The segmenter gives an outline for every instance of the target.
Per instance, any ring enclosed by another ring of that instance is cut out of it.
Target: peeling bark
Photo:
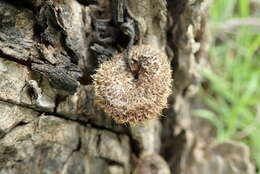
[[[113,16],[110,1],[102,0],[95,1],[73,0],[51,0],[47,1],[37,0],[7,1],[0,1],[0,174],[16,174],[31,173],[52,174],[56,173],[65,174],[75,173],[80,174],[129,174],[154,173],[163,174],[210,173],[212,166],[216,167],[216,174],[234,173],[238,171],[242,173],[254,173],[254,169],[250,162],[247,147],[235,143],[213,144],[212,135],[212,127],[203,120],[193,118],[190,113],[192,98],[196,92],[201,77],[197,70],[203,67],[206,59],[207,45],[206,14],[207,8],[203,0],[179,0],[175,1],[157,0],[126,0],[126,9],[129,16],[138,23],[139,37],[137,44],[148,44],[166,52],[172,67],[174,80],[173,94],[169,98],[169,108],[164,110],[164,116],[157,120],[153,120],[144,125],[132,127],[128,125],[118,125],[93,104],[94,95],[91,76],[98,66],[98,56],[93,53],[90,48],[92,44],[98,41],[98,34],[96,28],[97,19],[101,19],[102,24],[108,37],[101,43],[107,43],[110,50],[121,52],[125,49],[126,39],[112,21]],[[230,150],[229,154],[223,153],[224,147]]]

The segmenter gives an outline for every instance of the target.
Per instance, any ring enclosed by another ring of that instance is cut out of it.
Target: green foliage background
[[[195,115],[210,120],[217,129],[217,141],[235,140],[244,142],[250,146],[252,155],[259,171],[260,167],[260,28],[249,26],[239,27],[228,33],[224,33],[219,26],[228,26],[228,22],[236,20],[247,20],[254,19],[259,22],[259,15],[254,5],[250,4],[249,0],[215,0],[210,7],[210,29],[212,36],[209,54],[209,61],[211,65],[211,69],[204,69],[203,72],[207,85],[199,92],[206,109],[195,110]]]

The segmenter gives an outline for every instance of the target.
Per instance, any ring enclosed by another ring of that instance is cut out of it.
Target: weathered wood
[[[216,166],[219,174],[227,168],[229,174],[235,169],[244,174],[253,173],[253,168],[249,160],[247,148],[233,143],[211,145],[212,140],[210,132],[202,130],[203,121],[191,117],[190,111],[191,103],[190,98],[195,94],[200,78],[198,68],[202,66],[207,51],[206,26],[206,8],[202,0],[126,0],[122,9],[122,3],[117,6],[106,0],[31,0],[12,1],[6,0],[0,3],[0,174],[23,174],[27,173],[52,174],[121,174],[140,173],[175,174],[208,174],[212,166]],[[143,125],[136,126],[122,125],[117,124],[92,102],[95,98],[91,76],[99,65],[99,59],[111,57],[114,52],[122,52],[126,50],[129,40],[120,27],[128,19],[135,21],[138,38],[135,38],[135,44],[147,44],[166,52],[172,67],[174,80],[173,85],[173,93],[169,98],[169,108],[164,110],[165,117],[150,121]],[[231,150],[229,154],[223,154],[221,150],[223,146]],[[216,165],[215,158],[216,153],[221,162]],[[120,9],[116,13],[111,9]],[[232,157],[236,155],[237,162]],[[241,169],[239,164],[244,165]]]

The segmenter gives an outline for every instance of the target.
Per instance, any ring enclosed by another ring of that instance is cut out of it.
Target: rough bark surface
[[[173,93],[169,98],[169,108],[164,110],[164,117],[139,126],[118,125],[93,104],[94,97],[91,76],[97,67],[97,58],[90,49],[90,45],[97,39],[94,27],[96,18],[105,19],[112,19],[110,1],[104,0],[93,1],[85,0],[21,0],[0,0],[0,174],[21,174],[25,173],[54,174],[130,174],[170,174],[207,174],[213,172],[217,174],[254,174],[254,169],[250,162],[247,147],[231,142],[223,144],[214,144],[212,138],[213,130],[206,121],[192,118],[190,113],[191,99],[196,92],[200,79],[198,69],[203,68],[207,50],[206,33],[206,15],[207,3],[201,0],[177,0],[173,1],[157,0],[126,0],[126,7],[130,16],[137,21],[141,39],[135,44],[147,44],[158,48],[167,53],[172,66],[174,80],[173,85]],[[106,31],[116,34],[113,25],[109,23]],[[116,47],[116,43],[111,41],[112,47]]]

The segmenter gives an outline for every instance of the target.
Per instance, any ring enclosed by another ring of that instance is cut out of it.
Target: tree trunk
[[[222,155],[220,145],[208,146],[212,140],[212,128],[203,120],[191,118],[190,109],[191,98],[196,92],[200,81],[199,68],[205,66],[205,58],[207,50],[206,29],[206,13],[207,3],[202,0],[141,0],[126,0],[125,7],[129,15],[138,23],[139,39],[136,44],[147,44],[166,52],[173,71],[173,92],[168,101],[170,107],[162,112],[164,116],[137,126],[117,124],[100,109],[94,105],[93,82],[91,76],[98,66],[97,57],[90,48],[97,38],[96,23],[97,18],[103,19],[107,32],[119,34],[111,20],[113,15],[110,1],[104,0],[93,1],[89,0],[51,0],[47,1],[39,0],[7,0],[0,2],[0,174],[58,174],[119,174],[123,173],[148,174],[152,173],[165,174],[173,173],[178,174],[209,174],[213,166],[216,167],[216,173],[225,173],[223,167],[229,174],[234,173],[226,161],[232,160],[226,153]],[[240,155],[238,160],[245,168],[238,168],[243,174],[253,170],[248,161],[247,148],[229,143],[222,146],[237,147],[230,154]],[[118,41],[111,41],[110,47],[117,48]],[[214,161],[214,154],[219,154],[220,164]],[[205,123],[207,127],[200,128]]]

